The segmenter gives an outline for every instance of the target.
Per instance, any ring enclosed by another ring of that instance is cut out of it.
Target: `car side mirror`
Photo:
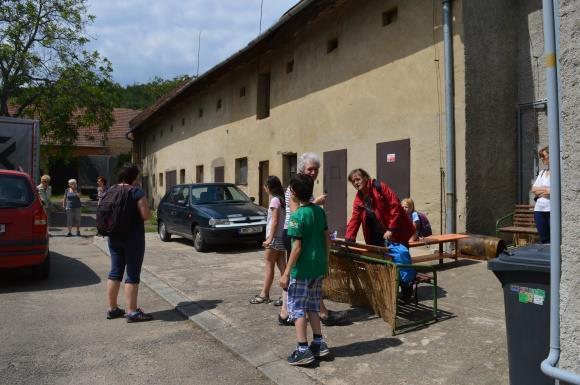
[[[253,202],[255,202],[255,197],[250,197],[250,200]]]

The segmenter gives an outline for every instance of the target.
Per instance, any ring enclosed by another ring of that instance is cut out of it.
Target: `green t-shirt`
[[[301,252],[290,274],[291,278],[315,278],[324,276],[327,271],[326,241],[325,230],[327,230],[327,222],[325,213],[323,209],[313,204],[309,203],[301,206],[291,215],[288,226],[288,237],[301,239]]]

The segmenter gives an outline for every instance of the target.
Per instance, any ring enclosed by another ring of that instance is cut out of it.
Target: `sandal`
[[[289,315],[285,319],[278,315],[278,321],[279,325],[284,326],[294,326],[294,320],[291,320]]]
[[[277,300],[273,301],[273,305],[276,306],[281,306],[283,305],[283,301],[281,297],[280,296]]]
[[[252,298],[249,301],[250,304],[257,304],[268,303],[272,302],[268,296],[263,297],[258,294],[259,295],[256,295]]]

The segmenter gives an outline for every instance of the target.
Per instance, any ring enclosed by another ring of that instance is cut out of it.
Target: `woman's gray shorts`
[[[81,208],[72,208],[70,209],[66,209],[67,221],[67,226],[69,227],[76,226],[80,226],[81,220]]]

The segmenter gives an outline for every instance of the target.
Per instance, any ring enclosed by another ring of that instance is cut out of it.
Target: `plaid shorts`
[[[281,251],[286,251],[284,243],[281,237],[274,237],[269,247],[274,250]]]
[[[310,279],[291,278],[288,287],[288,310],[290,319],[297,319],[303,317],[305,317],[307,312],[314,312],[318,313],[320,309],[320,304],[322,297],[322,277]]]

